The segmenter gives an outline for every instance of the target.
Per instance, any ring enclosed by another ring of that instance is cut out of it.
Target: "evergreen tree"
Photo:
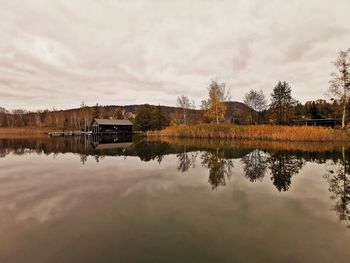
[[[310,118],[313,119],[319,119],[324,118],[321,115],[318,105],[317,106],[315,102],[312,102],[308,110],[309,115],[310,113]]]
[[[277,85],[275,86],[271,95],[271,101],[270,108],[274,122],[278,124],[287,124],[292,120],[293,114],[293,107],[296,103],[296,100],[292,98],[290,85],[287,82],[283,81],[284,82],[279,81]]]
[[[168,126],[170,122],[166,115],[164,113],[161,107],[162,106],[157,106],[157,107],[146,104],[138,109],[135,120],[134,124],[136,130],[144,131],[153,130],[159,130],[164,128]]]
[[[165,127],[169,126],[170,121],[164,113],[161,106],[160,105],[156,107],[155,112],[155,117],[156,127],[154,127],[158,130],[164,129]]]

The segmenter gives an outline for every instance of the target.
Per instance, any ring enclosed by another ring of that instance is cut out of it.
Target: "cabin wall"
[[[98,133],[99,131],[99,126],[95,124],[91,126],[91,129],[92,133]]]
[[[92,133],[122,133],[120,134],[128,133],[132,133],[132,126],[130,125],[93,125],[92,128]]]

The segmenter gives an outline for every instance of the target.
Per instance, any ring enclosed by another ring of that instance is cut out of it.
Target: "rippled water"
[[[350,177],[349,172],[350,148],[345,145],[324,144],[236,142],[162,139],[158,140],[99,138],[60,138],[0,139],[0,262],[12,263],[71,262],[293,262],[349,262],[350,254]]]

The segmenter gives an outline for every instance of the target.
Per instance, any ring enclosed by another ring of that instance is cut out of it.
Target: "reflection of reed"
[[[340,151],[342,146],[346,147],[350,147],[350,143],[340,142],[307,142],[309,143],[301,142],[291,142],[273,141],[235,140],[220,140],[198,139],[191,139],[168,137],[150,137],[146,139],[149,141],[160,141],[169,143],[173,145],[178,145],[195,146],[199,148],[210,148],[215,149],[216,147],[223,148],[229,148],[233,149],[238,148],[270,150],[283,150],[292,151],[315,152],[320,152],[333,151],[335,150]]]

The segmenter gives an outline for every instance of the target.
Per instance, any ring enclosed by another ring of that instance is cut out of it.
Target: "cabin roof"
[[[96,122],[98,125],[133,125],[129,120],[119,119],[93,119],[95,120],[92,123]]]
[[[94,149],[99,150],[116,149],[124,148],[128,148],[132,146],[133,144],[130,142],[125,142],[123,143],[113,143],[101,144],[97,144],[96,148]]]

